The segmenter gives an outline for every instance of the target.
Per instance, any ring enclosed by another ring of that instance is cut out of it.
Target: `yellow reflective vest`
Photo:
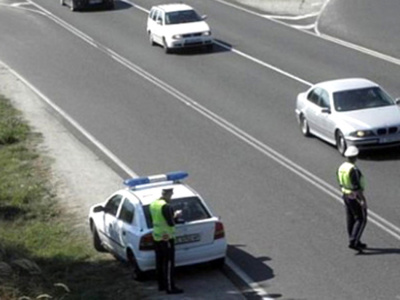
[[[345,162],[339,167],[337,177],[342,190],[343,194],[351,194],[351,193],[356,190],[351,181],[350,174],[351,170],[355,167],[355,165],[349,162]],[[365,181],[363,176],[361,174],[360,183],[361,190],[364,190],[365,186]]]
[[[162,241],[162,240],[166,241],[170,239],[174,239],[175,237],[175,227],[173,226],[169,226],[163,215],[162,210],[163,206],[167,203],[164,199],[159,199],[150,204],[150,211],[153,223],[153,237],[155,241]]]

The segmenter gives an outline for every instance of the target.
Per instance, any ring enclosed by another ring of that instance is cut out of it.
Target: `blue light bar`
[[[153,176],[144,177],[140,177],[128,179],[123,182],[126,186],[133,188],[139,185],[141,185],[159,182],[168,181],[173,181],[175,182],[183,179],[187,177],[188,177],[188,173],[183,171],[178,171],[174,172],[170,172],[165,174],[151,175]]]

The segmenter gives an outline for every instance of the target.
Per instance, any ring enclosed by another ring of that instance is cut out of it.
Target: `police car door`
[[[117,252],[116,245],[116,241],[118,241],[118,235],[116,231],[117,215],[121,203],[123,198],[123,196],[119,194],[115,194],[117,195],[112,196],[106,204],[103,222],[103,229],[105,237],[105,240],[103,241],[111,252]]]
[[[136,226],[135,213],[135,207],[133,203],[127,197],[123,201],[121,208],[119,212],[115,229],[117,233],[117,239],[118,239],[116,243],[118,247],[117,248],[118,254],[121,258],[126,259],[126,249],[128,246],[132,249],[134,249],[134,244],[137,239],[139,239],[139,232],[137,224]]]

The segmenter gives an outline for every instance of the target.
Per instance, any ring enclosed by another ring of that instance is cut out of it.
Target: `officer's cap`
[[[357,147],[353,146],[349,146],[346,150],[344,154],[345,157],[356,157],[359,153],[359,151]]]
[[[171,193],[173,192],[173,188],[166,188],[162,190],[163,195],[164,194]]]

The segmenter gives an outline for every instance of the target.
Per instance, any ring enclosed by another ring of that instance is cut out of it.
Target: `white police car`
[[[89,222],[95,249],[101,252],[109,252],[120,259],[129,262],[133,269],[133,277],[138,280],[142,279],[145,271],[155,269],[155,260],[154,245],[152,235],[152,223],[149,208],[149,204],[159,199],[164,188],[173,188],[173,196],[170,204],[174,210],[181,210],[183,224],[176,224],[176,266],[181,266],[207,262],[212,262],[218,267],[223,266],[227,247],[223,223],[216,217],[212,213],[199,194],[180,181],[189,175],[185,172],[172,172],[170,173],[130,179],[123,181],[127,188],[118,191],[111,195],[105,202],[92,206],[89,213]]]

